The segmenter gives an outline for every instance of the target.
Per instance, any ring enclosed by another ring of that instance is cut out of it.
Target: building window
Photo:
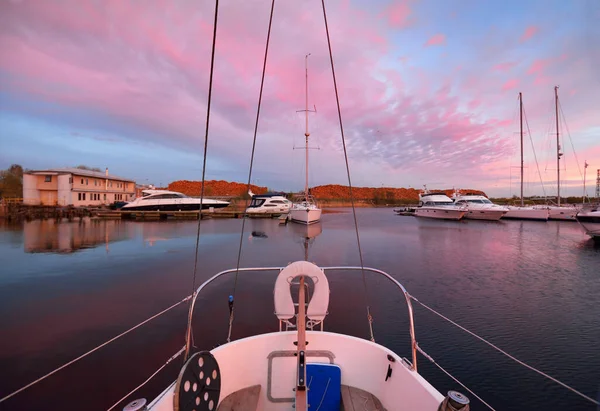
[[[94,179],[94,185],[97,186],[97,180]]]
[[[69,184],[72,184],[73,182],[73,177],[69,177]]]
[[[108,200],[107,199],[107,195],[105,193],[104,195],[104,201]]]
[[[78,201],[81,201],[82,199],[82,194],[80,193],[78,193]]]
[[[82,177],[81,179],[81,183],[83,186],[84,182],[84,180]]]
[[[85,179],[86,186],[87,185],[89,184],[89,180],[87,179]]]
[[[86,193],[82,193],[82,200],[85,201],[86,199]]]
[[[46,175],[45,178],[45,182],[51,182],[52,180],[52,176],[50,175]]]

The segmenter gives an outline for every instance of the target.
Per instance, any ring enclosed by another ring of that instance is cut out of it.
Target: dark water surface
[[[365,265],[382,269],[400,280],[412,295],[526,362],[598,399],[600,388],[600,251],[575,223],[502,221],[497,223],[429,221],[394,215],[390,209],[359,209],[358,216]],[[30,222],[15,226],[0,225],[0,398],[191,294],[196,222],[85,221],[80,223]],[[183,345],[187,311],[184,304],[0,405],[0,410],[105,410],[149,376]],[[513,362],[415,304],[416,332],[421,348],[498,410],[593,410],[597,409],[572,393]],[[276,220],[247,220],[240,266],[280,266],[305,257],[302,240],[307,228],[291,224],[280,226]],[[385,279],[368,275],[367,284],[376,341],[410,359],[407,312],[403,297]],[[234,339],[279,328],[271,303],[274,274],[244,273],[239,276],[236,294],[236,314],[232,335]],[[325,329],[368,338],[364,288],[360,273],[336,272],[330,274],[331,301]],[[359,265],[351,213],[325,214],[309,249],[309,259],[322,266]],[[197,285],[220,270],[235,267],[242,220],[203,220]],[[196,305],[194,327],[195,345],[208,350],[226,341],[228,321],[227,296],[233,292],[233,275],[211,284]],[[144,396],[150,400],[178,375],[180,359],[167,367],[127,401]],[[420,355],[419,372],[443,393],[451,389],[465,391]],[[470,395],[474,410],[486,409]]]

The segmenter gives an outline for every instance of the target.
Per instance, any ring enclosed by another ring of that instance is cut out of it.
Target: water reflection
[[[75,222],[57,222],[53,220],[40,220],[24,222],[23,229],[23,240],[25,253],[72,253],[82,249],[93,248],[103,244],[109,252],[109,243],[131,238],[134,234],[131,226],[119,220],[102,220],[85,219]]]
[[[301,239],[304,250],[304,259],[308,262],[309,250],[314,243],[316,237],[322,233],[322,226],[320,221],[313,224],[308,225],[292,224],[292,232],[296,235],[298,239]]]

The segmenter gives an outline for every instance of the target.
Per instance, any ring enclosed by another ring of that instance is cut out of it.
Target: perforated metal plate
[[[217,409],[220,394],[221,380],[220,370],[217,362],[213,355],[207,351],[194,353],[184,365],[178,377],[175,388],[174,395],[174,411],[213,411]]]

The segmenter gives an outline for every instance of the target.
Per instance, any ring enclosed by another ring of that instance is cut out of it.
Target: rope
[[[195,246],[194,263],[192,285],[192,295],[194,295],[196,291],[195,287],[198,261],[200,231],[202,216],[202,210],[205,188],[205,182],[206,166],[208,143],[208,137],[211,107],[214,66],[216,42],[219,0],[216,0],[215,5],[215,9],[213,33],[211,57],[211,62],[209,78],[208,99],[205,132],[202,174],[202,180],[199,210],[196,241]],[[190,312],[188,316],[188,321],[186,333],[186,340],[190,339],[192,332],[192,313]],[[191,309],[193,301],[190,301],[190,309]],[[189,345],[187,340],[185,346]]]
[[[229,326],[227,340],[228,344],[231,340],[231,336],[233,319],[234,315],[233,314],[233,305],[232,308],[230,312],[229,322]]]
[[[486,402],[474,392],[466,386],[442,367],[430,356],[420,348],[418,343],[416,347],[421,354],[431,362],[439,369],[447,375],[466,390],[491,410],[494,411],[496,410]]]
[[[271,32],[273,15],[274,11],[275,0],[272,0],[265,51],[262,72],[258,103],[253,138],[253,142],[248,176],[247,189],[248,193],[250,191],[250,187],[253,165],[256,144],[260,113],[263,91],[269,45]],[[237,286],[243,241],[245,224],[249,199],[246,199],[242,221],[242,226],[240,235],[234,284],[232,296],[233,296],[233,303],[235,303],[235,297]],[[227,342],[230,342],[231,331],[233,322],[233,306],[229,317],[230,318]]]
[[[544,198],[546,198],[546,193],[543,182],[536,153],[531,135],[531,133],[528,122],[526,114],[525,109],[523,109],[524,116],[527,128],[528,133],[530,140],[535,161],[538,172],[538,175],[540,179],[541,188],[542,188],[544,194]]]
[[[74,359],[66,363],[52,371],[39,378],[6,396],[0,399],[0,404],[19,393],[51,376],[52,375],[78,361],[107,345],[154,319],[179,305],[191,298],[193,296],[187,296],[187,297],[165,309],[133,327],[125,331],[100,345]]]
[[[124,400],[132,394],[143,386],[148,382],[163,369],[171,362],[179,356],[185,351],[186,347],[184,345],[179,351],[172,356],[158,369],[149,377],[143,382],[123,397],[110,407],[106,411],[111,411]]]
[[[347,152],[345,140],[343,124],[340,105],[333,57],[329,32],[325,5],[325,1],[322,0],[322,4],[323,14],[327,39],[335,93],[336,99],[338,116],[345,162],[349,187],[349,191],[351,202],[355,229],[358,248],[363,282],[367,315],[369,321],[370,337],[371,341],[375,341],[373,332],[372,319],[368,297],[368,293],[366,279],[364,271],[364,266],[358,226],[354,198],[352,192],[352,186]]]
[[[535,368],[516,358],[485,339],[472,332],[446,317],[432,308],[421,302],[413,296],[409,297],[425,308],[464,331],[483,342],[512,360],[525,367],[560,385],[596,405],[600,405],[600,402],[599,402],[564,383],[542,371]]]

